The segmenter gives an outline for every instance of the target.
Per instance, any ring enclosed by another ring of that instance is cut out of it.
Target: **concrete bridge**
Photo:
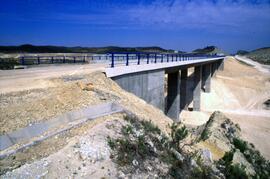
[[[193,111],[200,111],[201,95],[202,90],[206,93],[211,93],[211,77],[215,76],[216,70],[224,70],[224,56],[210,55],[197,55],[163,54],[159,54],[139,53],[127,54],[124,58],[122,53],[118,54],[111,54],[111,64],[109,68],[106,68],[106,75],[112,79],[125,90],[134,94],[149,103],[164,111],[168,116],[176,121],[179,120],[180,111],[187,108],[189,104],[193,101]],[[188,68],[194,68],[194,73],[188,77]],[[193,85],[189,88],[187,84],[192,79]],[[121,60],[114,60],[122,56]]]

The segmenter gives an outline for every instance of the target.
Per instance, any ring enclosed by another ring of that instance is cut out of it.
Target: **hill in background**
[[[206,47],[201,49],[197,49],[192,52],[192,53],[203,54],[207,54],[211,55],[215,54],[220,55],[226,55],[228,54],[219,48],[215,46],[208,46]]]
[[[160,47],[155,46],[149,47],[119,47],[115,46],[99,47],[79,47],[81,46],[75,47],[54,46],[37,46],[26,44],[27,45],[13,46],[0,46],[0,52],[5,53],[99,53],[120,52],[147,52],[168,53],[173,53],[174,51],[175,50],[170,50],[164,49]]]
[[[260,48],[247,53],[247,54],[244,55],[251,59],[260,63],[270,65],[270,47],[266,47],[264,48]]]

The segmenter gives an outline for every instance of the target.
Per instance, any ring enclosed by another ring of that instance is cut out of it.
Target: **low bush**
[[[248,146],[248,143],[245,141],[239,138],[234,138],[233,141],[234,146],[242,152],[242,153],[247,150]]]

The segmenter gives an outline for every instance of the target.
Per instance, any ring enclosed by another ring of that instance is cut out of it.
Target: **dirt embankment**
[[[152,118],[163,125],[167,122],[171,120],[165,116],[162,112],[147,104],[142,100],[120,88],[116,83],[109,79],[101,72],[95,72],[88,75],[72,76],[64,77],[56,79],[51,79],[56,85],[56,87],[50,87],[46,89],[38,89],[19,92],[14,92],[1,95],[0,108],[0,117],[1,121],[0,130],[1,134],[13,131],[39,121],[48,120],[54,117],[62,114],[68,111],[79,109],[87,106],[113,101],[117,101],[131,111],[135,111],[136,112],[145,118]],[[91,90],[85,90],[77,83],[86,84],[91,84],[93,89]],[[158,120],[162,118],[166,120]]]

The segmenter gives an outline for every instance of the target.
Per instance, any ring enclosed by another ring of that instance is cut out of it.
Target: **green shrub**
[[[231,150],[231,151],[225,153],[222,159],[222,160],[224,163],[224,165],[230,165],[233,159],[234,151],[235,150]]]
[[[188,131],[185,126],[184,126],[180,128],[178,126],[176,123],[173,123],[171,127],[171,131],[172,145],[174,147],[177,149],[179,148],[180,141],[184,139],[188,134]]]
[[[133,130],[131,125],[125,125],[127,126],[123,126],[121,130],[122,134],[124,135],[128,135],[133,133]]]
[[[233,141],[233,145],[234,143],[235,148],[239,149],[242,153],[247,150],[248,146],[247,142],[238,138],[234,138]]]
[[[247,179],[248,177],[245,171],[245,167],[241,166],[243,165],[236,164],[232,164],[234,165],[228,165],[230,166],[226,167],[225,177],[228,179]]]
[[[208,139],[209,137],[209,133],[207,129],[204,129],[200,137],[201,138],[199,139],[204,141]]]
[[[248,178],[248,177],[245,171],[245,167],[241,166],[243,165],[236,164],[232,164],[232,162],[234,154],[235,151],[233,150],[230,151],[225,153],[223,157],[217,162],[218,164],[219,168],[225,176],[228,179],[244,179]],[[219,167],[221,166],[223,166],[224,167]]]

